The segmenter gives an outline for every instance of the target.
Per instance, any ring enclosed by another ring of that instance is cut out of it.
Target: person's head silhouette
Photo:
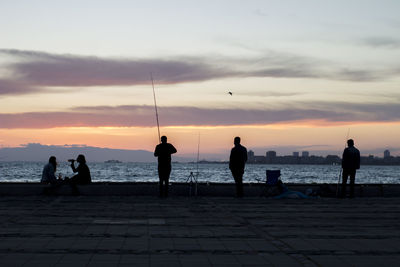
[[[167,137],[166,136],[162,136],[161,139],[162,144],[163,143],[167,143]]]
[[[241,140],[240,137],[235,137],[234,139],[234,143],[235,145],[239,145]]]
[[[49,159],[49,163],[53,164],[55,167],[56,163],[57,165],[56,158],[55,156],[51,156]]]
[[[347,140],[348,147],[353,147],[354,146],[354,142],[353,139],[348,139],[350,140]]]
[[[56,157],[55,156],[51,156],[49,159],[49,163],[52,164],[52,165],[56,171],[57,165]]]
[[[78,163],[86,163],[86,160],[84,155],[83,154],[79,154],[81,155],[78,155],[77,160]]]

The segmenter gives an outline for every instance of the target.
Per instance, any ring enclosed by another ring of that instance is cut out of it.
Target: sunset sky
[[[50,145],[81,144],[100,147],[153,150],[158,141],[150,74],[154,76],[161,130],[177,148],[180,155],[196,154],[199,135],[201,154],[219,154],[227,158],[235,136],[241,136],[243,145],[259,154],[264,154],[266,150],[275,150],[281,155],[304,150],[320,155],[331,153],[340,154],[343,149],[348,131],[363,155],[374,154],[381,157],[384,149],[390,149],[393,155],[400,155],[400,0],[349,0],[323,1],[319,0],[201,1],[105,1],[3,0],[0,5],[0,147],[11,147],[29,143],[38,143]]]

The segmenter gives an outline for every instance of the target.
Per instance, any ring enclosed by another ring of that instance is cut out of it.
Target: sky
[[[201,155],[220,155],[222,160],[227,158],[235,136],[241,136],[243,145],[262,156],[267,150],[275,150],[281,155],[307,150],[316,155],[341,154],[347,138],[352,138],[363,155],[374,154],[381,157],[384,149],[390,149],[393,155],[400,155],[398,140],[400,132],[400,34],[399,1],[379,0],[322,1],[318,0],[292,1],[223,1],[106,1],[2,0],[0,7],[0,147],[14,147],[29,143],[52,145],[74,144],[123,149],[142,149],[152,151],[158,140],[150,73],[153,75],[162,136],[166,134],[182,156],[197,154],[198,142]]]

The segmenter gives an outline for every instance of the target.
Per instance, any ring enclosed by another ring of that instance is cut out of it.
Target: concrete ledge
[[[144,196],[158,196],[158,183],[139,183],[127,182],[117,183],[97,182],[89,185],[79,186],[81,195],[94,196]],[[400,197],[400,184],[357,184],[355,190],[356,197]],[[44,188],[49,186],[39,183],[0,183],[0,196],[29,196],[42,194]],[[197,186],[197,196],[214,196],[233,197],[235,194],[235,185],[222,183],[199,183]],[[327,197],[334,197],[336,192],[336,184],[286,184],[290,190],[304,192],[308,189],[316,191],[320,191],[322,196]],[[190,186],[188,183],[170,183],[170,196],[187,196],[195,194],[195,185]],[[252,197],[265,196],[265,185],[260,183],[249,183],[244,185],[244,190],[245,196]],[[71,190],[68,185],[64,185],[58,191],[58,195],[71,195]]]

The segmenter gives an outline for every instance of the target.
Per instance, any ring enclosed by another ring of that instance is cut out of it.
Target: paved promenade
[[[390,266],[400,266],[400,198],[317,199],[313,200],[275,200],[263,198],[252,198],[236,199],[228,197],[204,197],[198,198],[176,197],[164,200],[148,196],[88,196],[72,197],[68,196],[54,197],[29,196],[25,197],[0,197],[0,266],[178,266]]]

